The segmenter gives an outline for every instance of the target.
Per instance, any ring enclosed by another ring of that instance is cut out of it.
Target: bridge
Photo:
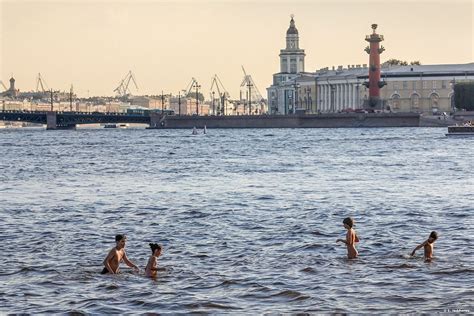
[[[61,129],[74,129],[77,124],[94,124],[117,123],[136,123],[147,124],[151,127],[158,127],[162,122],[164,118],[160,113],[138,114],[118,113],[112,112],[108,113],[96,112],[91,113],[81,112],[31,111],[0,111],[0,120],[7,121],[24,122],[28,122],[40,124],[46,124],[48,130]]]

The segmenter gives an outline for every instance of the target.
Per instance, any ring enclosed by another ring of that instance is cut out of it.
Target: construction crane
[[[219,115],[226,115],[226,107],[227,107],[226,101],[230,99],[230,95],[227,90],[226,90],[219,77],[218,77],[216,73],[212,79],[212,81],[210,91],[211,101],[212,99],[212,104],[214,105],[217,99],[217,105],[218,103],[217,110],[214,114]],[[217,94],[218,98],[215,97],[216,93],[217,91]],[[215,91],[214,89],[215,86]]]
[[[3,86],[4,90],[5,91],[9,90],[8,89],[2,81],[0,79],[0,85]]]
[[[117,92],[117,94],[121,97],[126,97],[131,94],[129,87],[130,81],[134,81],[133,82],[137,90],[139,89],[132,71],[129,71],[125,77],[121,81],[118,87],[112,91]]]
[[[240,86],[241,97],[242,95],[242,91],[245,91],[247,98],[247,104],[248,110],[243,112],[248,112],[249,114],[254,113],[251,108],[255,108],[255,112],[261,113],[265,113],[267,110],[267,105],[264,98],[263,98],[251,76],[247,74],[243,66],[241,66],[244,74],[244,78]]]
[[[38,73],[36,88],[36,92],[43,92],[43,93],[48,91],[50,90],[44,79],[45,78],[42,78],[40,73]],[[40,85],[41,87],[41,91],[39,89]],[[45,88],[46,86],[46,90]]]
[[[197,81],[193,76],[191,80],[191,81],[183,92],[185,92],[185,96],[188,97],[192,97],[192,95],[191,90],[194,88],[196,92],[195,91],[196,107],[196,115],[199,115],[199,96],[202,95],[203,97],[202,101],[204,101],[204,97],[201,92],[200,94],[199,91],[200,87],[201,89],[201,85],[199,85]]]
[[[194,86],[198,84],[196,79],[193,76],[190,82],[187,86],[183,91],[185,94],[185,96],[188,96],[191,92],[191,88],[192,90]]]

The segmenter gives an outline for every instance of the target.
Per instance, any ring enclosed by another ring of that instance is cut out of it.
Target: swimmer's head
[[[149,243],[149,245],[151,249],[153,255],[154,255],[156,250],[158,250],[158,253],[160,253],[162,249],[162,248],[159,244],[155,243]]]
[[[349,226],[347,227],[352,228],[354,224],[354,220],[350,217],[348,217],[343,220],[343,224]]]
[[[126,240],[126,235],[120,234],[119,234],[115,236],[115,238],[117,246],[116,246],[118,250],[125,248]]]
[[[115,237],[115,241],[118,242],[122,240],[122,239],[126,239],[126,235],[122,234],[117,234]]]
[[[432,231],[430,234],[429,238],[428,239],[429,242],[432,243],[437,240],[438,236],[436,231]]]

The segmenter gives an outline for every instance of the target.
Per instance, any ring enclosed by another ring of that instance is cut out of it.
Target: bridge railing
[[[150,116],[143,113],[137,113],[115,112],[90,112],[70,111],[53,111],[57,114],[62,115],[100,115],[105,116],[109,115],[110,116],[128,116],[137,117]],[[51,111],[36,111],[38,110],[33,111],[25,110],[4,110],[4,111],[0,109],[0,113],[27,114],[46,114],[50,112]]]

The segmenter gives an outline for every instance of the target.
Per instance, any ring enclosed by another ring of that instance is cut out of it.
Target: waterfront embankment
[[[191,128],[195,127],[202,128],[205,126],[209,128],[346,128],[369,127],[416,127],[420,126],[420,115],[416,113],[332,113],[330,114],[304,115],[257,115],[235,116],[170,116],[151,118],[150,128],[168,129]]]

